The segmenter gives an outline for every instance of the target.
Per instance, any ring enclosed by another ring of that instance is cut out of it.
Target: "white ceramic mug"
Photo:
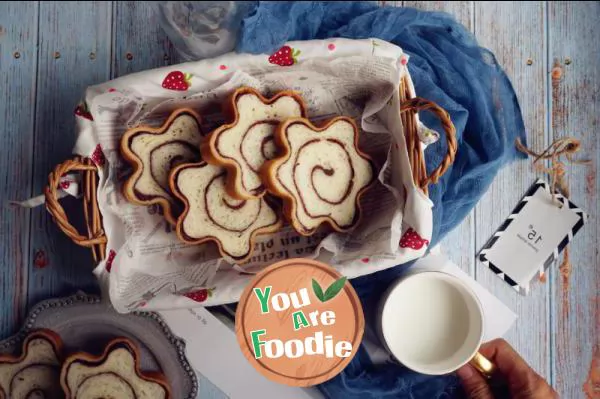
[[[379,333],[388,350],[400,363],[413,370],[425,374],[438,375],[451,373],[470,361],[483,374],[490,375],[493,371],[493,365],[478,353],[483,337],[483,312],[482,307],[475,293],[457,277],[441,272],[428,271],[409,273],[402,277],[389,288],[380,303],[380,313]]]

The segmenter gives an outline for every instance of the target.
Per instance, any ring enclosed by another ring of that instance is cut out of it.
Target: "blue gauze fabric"
[[[359,2],[260,2],[244,20],[237,47],[237,52],[272,53],[287,41],[340,37],[358,39],[379,38],[400,46],[411,57],[408,66],[418,96],[434,101],[449,112],[456,127],[459,146],[454,164],[436,184],[429,187],[429,194],[434,204],[432,247],[467,215],[488,188],[501,166],[521,155],[515,150],[514,141],[518,137],[525,143],[525,129],[516,95],[509,80],[490,51],[479,47],[474,37],[468,30],[445,13],[426,12],[408,8],[378,7],[375,3]],[[397,364],[378,366],[372,364],[365,350],[362,346],[358,354],[344,371],[335,378],[319,386],[322,392],[331,398],[397,398],[450,398],[459,394],[458,384],[455,376],[430,377],[415,373]],[[365,308],[371,307],[389,283],[409,265],[404,265],[353,280]],[[443,138],[440,143],[428,147],[426,151],[427,171],[433,170],[445,156],[447,148]],[[436,118],[426,113],[421,113],[423,123],[439,132],[443,131]]]

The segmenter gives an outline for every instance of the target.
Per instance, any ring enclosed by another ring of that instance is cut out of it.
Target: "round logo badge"
[[[259,372],[271,380],[288,385],[304,387],[319,384],[332,378],[344,369],[356,353],[364,332],[364,317],[361,305],[355,291],[345,277],[328,265],[312,260],[299,258],[286,260],[272,265],[257,275],[242,294],[236,313],[236,328],[237,338],[244,355]]]

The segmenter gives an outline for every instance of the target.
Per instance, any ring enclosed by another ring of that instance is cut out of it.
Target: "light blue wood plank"
[[[395,3],[401,3],[406,7],[410,7],[430,11],[442,11],[450,14],[454,16],[456,20],[463,24],[468,30],[473,31],[473,18],[474,16],[473,11],[474,1],[403,1]]]
[[[568,178],[572,201],[591,214],[590,221],[574,239],[570,247],[570,259],[573,266],[569,277],[562,277],[556,268],[552,276],[552,323],[554,349],[553,366],[557,389],[563,398],[600,397],[600,280],[600,257],[598,249],[600,238],[600,225],[597,220],[600,213],[600,204],[598,195],[599,181],[597,169],[600,164],[600,136],[597,131],[600,126],[600,29],[598,24],[600,2],[549,2],[549,68],[552,72],[548,81],[550,87],[552,115],[551,122],[552,138],[572,136],[582,139],[582,157],[593,161],[591,166],[573,166],[568,168]]]
[[[37,56],[37,18],[38,6],[37,2],[18,3],[12,2],[1,2],[0,7],[0,92],[2,96],[0,103],[0,190],[0,339],[15,332],[25,314],[29,258],[28,254],[30,211],[8,207],[7,201],[28,198],[31,194],[31,185],[34,113],[35,109],[35,80]]]
[[[57,164],[69,158],[76,138],[75,119],[72,111],[83,96],[87,86],[108,80],[110,73],[112,2],[43,2],[40,7],[39,28],[39,57],[36,112],[33,186],[35,192],[41,192],[47,183],[47,175]],[[40,207],[33,211],[31,227],[31,254],[45,253],[48,264],[42,268],[30,263],[29,294],[28,302],[30,306],[43,299],[66,294],[80,288],[88,291],[96,286],[92,271],[94,266],[89,250],[76,245],[60,231],[44,208]],[[65,201],[68,213],[74,218],[81,215],[80,201]]]
[[[114,20],[115,37],[114,48],[114,76],[116,77],[139,71],[177,63],[179,59],[175,50],[159,24],[158,12],[156,4],[151,2],[121,1],[115,3]]]
[[[474,211],[471,211],[461,223],[454,230],[449,233],[441,243],[443,251],[452,260],[464,271],[474,277],[475,269],[475,234]],[[452,15],[469,30],[473,31],[473,1],[457,1],[453,2],[435,1],[404,1],[404,6],[431,11],[441,11],[446,12]]]
[[[517,93],[525,122],[529,147],[537,149],[547,146],[547,93],[545,85],[546,69],[546,2],[475,2],[475,32],[480,44],[492,50],[510,78]],[[525,298],[518,294],[488,269],[476,264],[476,279],[518,314],[518,321],[505,337],[535,370],[547,379],[551,377],[550,369],[549,284],[539,284],[533,287],[531,294]],[[476,237],[476,250],[480,249],[506,218],[538,175],[531,167],[529,161],[520,161],[506,166],[498,175],[489,190],[477,205],[475,211]]]

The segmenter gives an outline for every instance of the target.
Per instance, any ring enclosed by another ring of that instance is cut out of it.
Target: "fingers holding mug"
[[[480,350],[483,355],[493,361],[495,370],[491,374],[491,378],[483,378],[479,375],[472,376],[473,368],[467,369],[472,366],[464,366],[456,372],[463,384],[464,389],[471,398],[486,398],[486,396],[475,396],[490,391],[496,397],[510,397],[515,399],[552,398],[558,398],[557,394],[547,382],[531,368],[519,354],[503,339],[495,339],[482,345]],[[489,388],[486,392],[480,383],[482,379]]]
[[[477,370],[471,364],[467,363],[457,370],[457,374],[462,381],[462,385],[467,396],[472,399],[494,399],[494,398],[486,377]]]

